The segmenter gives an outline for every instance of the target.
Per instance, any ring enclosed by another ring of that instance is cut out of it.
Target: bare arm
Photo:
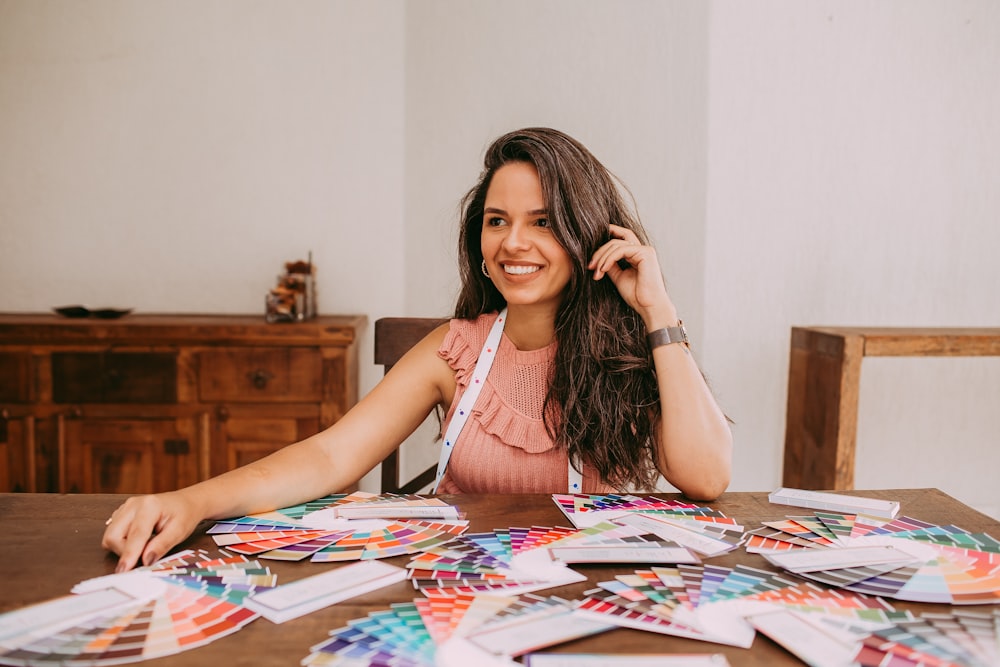
[[[688,348],[680,343],[657,347],[652,354],[657,376],[661,407],[658,440],[657,468],[666,480],[690,498],[702,500],[715,499],[727,488],[731,477],[732,435],[728,422],[716,402]],[[639,313],[649,331],[677,325],[679,321],[676,310],[667,292],[654,248],[640,245],[634,233],[622,227],[611,225],[612,240],[597,250],[589,266],[593,270],[595,279],[610,278],[627,303]],[[630,264],[626,269],[617,264],[623,259]]]
[[[102,546],[120,555],[118,571],[129,570],[139,562],[152,563],[189,535],[200,521],[245,515],[306,502],[353,485],[392,451],[419,426],[435,406],[450,401],[454,393],[454,373],[436,352],[447,330],[446,324],[430,334],[406,354],[374,389],[337,422],[325,430],[250,464],[177,491],[131,498],[115,511],[103,537]]]

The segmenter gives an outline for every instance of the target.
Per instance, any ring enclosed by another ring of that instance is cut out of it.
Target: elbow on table
[[[731,455],[714,458],[711,462],[705,461],[699,465],[687,468],[683,470],[660,468],[665,480],[674,486],[685,496],[689,499],[702,502],[715,500],[725,492],[731,481],[732,466]]]
[[[677,486],[678,490],[688,499],[701,502],[710,502],[716,500],[724,493],[728,486],[730,481],[728,473],[724,476],[721,476],[691,481],[693,482]]]

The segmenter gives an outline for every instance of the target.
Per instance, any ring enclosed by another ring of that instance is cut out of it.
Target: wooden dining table
[[[106,520],[126,496],[108,495],[9,494],[0,494],[0,523],[3,535],[0,552],[6,573],[0,592],[0,613],[68,594],[73,586],[83,580],[114,572],[117,558],[100,547]],[[421,594],[406,580],[280,624],[259,618],[239,631],[199,648],[148,661],[149,665],[200,667],[227,665],[296,665],[332,630],[396,602],[410,602]],[[749,650],[627,628],[620,628],[549,648],[545,652],[658,654],[667,653],[698,654],[723,653],[732,665],[773,666],[802,664],[795,656],[759,633]],[[478,532],[518,526],[570,526],[550,495],[441,495],[445,501],[462,509],[470,523],[469,531]],[[936,524],[952,524],[973,532],[986,532],[1000,539],[1000,523],[935,488],[916,489],[856,490],[845,493],[900,502],[900,514]],[[769,503],[767,492],[730,492],[708,505],[752,530],[762,522],[811,511]],[[573,565],[588,581],[539,591],[573,600],[598,583],[643,566]],[[342,566],[347,563],[264,561],[282,584]],[[740,548],[704,562],[729,567],[740,565],[775,570],[763,557]],[[179,548],[201,548],[217,554],[218,549],[206,531],[212,524],[205,521]],[[916,613],[953,610],[949,605],[889,601],[895,607]],[[396,556],[385,561],[403,567],[409,556]],[[676,494],[662,493],[658,498],[679,498]]]

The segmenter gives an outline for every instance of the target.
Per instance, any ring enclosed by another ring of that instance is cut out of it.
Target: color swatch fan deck
[[[428,549],[412,558],[407,565],[413,585],[427,594],[443,591],[469,593],[486,592],[524,593],[586,580],[585,576],[567,566],[572,563],[625,563],[629,562],[682,563],[700,563],[699,555],[684,545],[649,532],[645,525],[631,525],[623,519],[619,522],[607,521],[583,528],[535,526],[510,528],[478,533],[467,533],[446,544]]]
[[[939,526],[905,516],[890,520],[867,516],[818,512],[807,516],[792,516],[780,521],[764,522],[764,527],[748,532],[747,551],[761,554],[774,565],[809,579],[851,591],[908,601],[953,604],[1000,604],[1000,542],[985,533],[973,533],[954,526]]]
[[[464,665],[517,667],[512,657],[581,637],[612,629],[614,625],[574,617],[574,603],[555,597],[542,597],[533,595],[511,596],[438,593],[409,603],[393,604],[390,609],[371,613],[366,617],[349,622],[347,626],[331,631],[331,638],[314,646],[301,664],[311,666],[405,665],[410,667]]]
[[[108,665],[142,661],[173,654],[200,646],[237,631],[259,615],[243,606],[244,599],[256,590],[276,586],[275,576],[257,562],[238,556],[215,558],[204,552],[185,551],[162,560],[152,566],[80,582],[73,590],[74,594],[0,615],[0,665]]]
[[[331,562],[382,558],[414,553],[451,540],[466,531],[468,525],[456,508],[438,499],[411,495],[355,493],[351,494],[337,494],[292,507],[218,522],[207,531],[219,547],[231,552],[264,559],[297,561],[307,559],[317,562]]]

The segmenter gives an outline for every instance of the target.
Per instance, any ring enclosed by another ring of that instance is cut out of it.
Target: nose
[[[507,233],[503,239],[502,245],[504,249],[509,252],[523,250],[528,248],[530,244],[527,226],[515,222],[515,223],[509,226]]]

